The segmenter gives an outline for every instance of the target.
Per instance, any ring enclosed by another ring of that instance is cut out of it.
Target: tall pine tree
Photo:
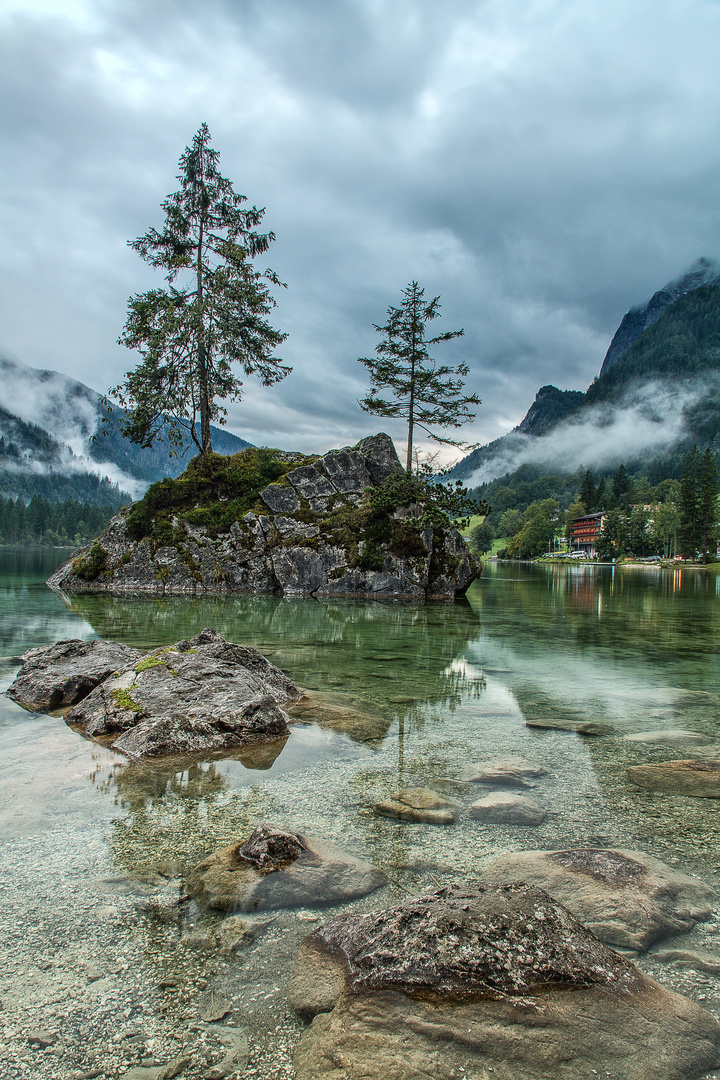
[[[140,352],[143,361],[125,377],[125,381],[110,392],[126,411],[122,433],[143,446],[150,446],[167,422],[171,447],[176,449],[188,433],[204,456],[212,451],[210,425],[212,419],[223,423],[226,412],[217,399],[240,400],[243,386],[232,366],[237,365],[246,376],[256,375],[264,386],[283,379],[290,371],[273,352],[288,336],[272,328],[267,318],[276,303],[265,284],[282,285],[273,270],[257,271],[252,260],[266,252],[275,234],[256,232],[265,210],[243,207],[247,197],[237,194],[228,180],[219,173],[219,153],[211,147],[208,126],[203,123],[179,162],[180,189],[164,200],[165,222],[160,232],[153,228],[129,245],[151,266],[165,269],[168,289],[153,289],[129,299],[127,321],[118,342]],[[181,272],[185,275],[182,288],[174,284]],[[199,417],[200,436],[195,429]]]
[[[701,541],[700,550],[705,563],[716,555],[717,540],[718,496],[718,479],[715,455],[708,445],[705,450],[699,466],[699,528],[701,535]]]
[[[594,512],[597,499],[594,478],[590,470],[586,470],[582,482],[579,494],[579,500],[582,502],[587,514]]]
[[[429,347],[462,336],[464,330],[448,331],[431,338],[426,337],[426,325],[440,316],[439,295],[426,303],[423,290],[415,280],[405,288],[400,307],[388,307],[387,322],[381,326],[373,324],[376,331],[385,336],[376,347],[376,358],[357,358],[368,368],[372,388],[360,404],[365,411],[386,417],[406,419],[408,427],[406,470],[412,472],[414,429],[419,426],[434,442],[470,449],[471,445],[435,433],[431,427],[458,428],[475,417],[469,406],[481,404],[477,395],[463,395],[464,380],[470,371],[466,363],[453,367],[438,365],[429,354]],[[395,400],[378,397],[379,390],[389,390]]]
[[[702,526],[700,518],[701,494],[701,483],[700,478],[701,460],[698,447],[694,444],[683,462],[683,471],[680,485],[678,538],[681,554],[687,558],[694,558],[702,540]]]

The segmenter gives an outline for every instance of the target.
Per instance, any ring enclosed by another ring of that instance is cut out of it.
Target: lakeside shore
[[[720,571],[720,560],[707,563],[684,560],[662,560],[650,562],[636,559],[600,560],[596,558],[578,559],[539,557],[532,559],[501,559],[493,555],[482,561],[507,562],[517,562],[547,565],[614,566],[619,568],[676,570],[680,569],[707,570]]]

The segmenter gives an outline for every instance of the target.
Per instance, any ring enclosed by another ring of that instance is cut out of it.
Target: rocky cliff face
[[[411,598],[449,598],[463,594],[480,569],[457,530],[429,524],[420,507],[409,505],[379,511],[369,506],[369,494],[403,471],[389,436],[381,434],[363,440],[355,447],[332,451],[316,459],[276,452],[272,463],[279,475],[257,493],[252,508],[218,531],[210,525],[193,523],[193,513],[168,517],[166,529],[150,528],[150,534],[137,538],[132,507],[120,512],[100,538],[62,566],[47,582],[51,587],[71,592],[103,590],[120,593],[178,594],[279,591],[288,594],[332,596],[395,596]]]

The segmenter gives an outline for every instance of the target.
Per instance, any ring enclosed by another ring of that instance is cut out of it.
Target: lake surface
[[[221,1057],[230,1038],[250,1040],[246,1076],[292,1078],[291,1047],[302,1029],[286,1005],[286,984],[298,944],[319,920],[344,909],[370,910],[439,884],[475,877],[500,852],[586,845],[642,849],[716,886],[720,880],[720,801],[658,795],[632,787],[624,778],[627,765],[689,755],[682,750],[622,741],[625,733],[683,728],[716,738],[720,713],[720,577],[703,571],[491,564],[462,602],[425,605],[270,597],[136,599],[86,595],[63,601],[43,584],[65,553],[5,550],[0,557],[0,690],[10,685],[22,651],[70,637],[103,637],[150,649],[213,626],[231,640],[255,646],[304,688],[361,715],[335,728],[298,722],[287,739],[256,751],[177,766],[140,765],[69,730],[62,719],[26,712],[0,695],[0,810],[2,925],[0,1076],[119,1076],[130,1067],[192,1055],[183,1076],[200,1077]],[[216,848],[245,837],[260,819],[334,841],[385,871],[390,885],[356,904],[278,913],[260,935],[232,956],[213,947],[221,916],[200,910],[183,896],[183,878],[194,863]],[[551,812],[539,827],[483,825],[463,813],[451,827],[398,823],[372,815],[371,805],[401,787],[430,786],[468,805],[483,793],[458,780],[464,767],[495,757],[520,756],[549,769],[533,793]],[[636,961],[646,972],[718,1013],[720,998],[714,977],[661,963],[650,952]],[[600,720],[616,732],[602,739],[528,728],[526,719]],[[657,946],[720,951],[720,928],[715,918],[682,938],[666,939]],[[43,1051],[28,1047],[27,1031],[47,1029],[57,1040]]]

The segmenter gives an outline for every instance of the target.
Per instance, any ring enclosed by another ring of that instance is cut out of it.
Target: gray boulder
[[[300,508],[300,501],[296,492],[292,486],[284,486],[277,484],[272,484],[261,491],[260,496],[270,511],[276,514],[293,514]]]
[[[720,1023],[690,1000],[669,992],[597,940],[570,913],[541,890],[518,882],[509,884],[472,884],[451,886],[373,914],[335,918],[304,939],[288,987],[291,1005],[303,1018],[315,1017],[297,1046],[294,1059],[296,1080],[339,1080],[351,1076],[406,1080],[451,1080],[463,1076],[501,1080],[584,1080],[596,1074],[622,1080],[691,1080],[720,1064]]]
[[[261,823],[248,839],[219,850],[195,866],[185,884],[187,893],[213,908],[228,911],[250,911],[311,906],[361,897],[386,884],[386,877],[369,864],[345,852],[332,843],[277,827],[268,823]]]
[[[68,639],[50,646],[28,650],[21,656],[22,666],[7,692],[10,697],[25,708],[40,711],[62,709],[80,702],[101,683],[115,672],[143,658],[143,651],[112,641]]]
[[[450,598],[463,594],[482,568],[455,527],[428,528],[418,507],[399,506],[394,513],[388,510],[380,538],[367,539],[367,527],[372,516],[367,492],[403,470],[390,438],[382,433],[317,458],[271,450],[277,479],[255,493],[235,490],[220,466],[215,485],[217,502],[206,506],[207,475],[198,491],[197,509],[211,519],[217,513],[218,527],[196,523],[194,507],[138,515],[138,506],[127,507],[114,518],[100,538],[67,561],[47,582],[52,588],[70,593],[105,591],[122,594],[196,594],[238,592],[280,592],[291,595]],[[234,521],[227,509],[238,494],[243,508],[250,508]],[[187,474],[190,488],[198,476],[192,462]],[[229,462],[228,473],[237,476],[243,471]]]
[[[482,879],[499,880],[522,880],[544,889],[556,900],[564,905],[599,938],[608,944],[643,952],[658,938],[690,931],[696,922],[710,918],[715,895],[702,881],[678,871],[661,861],[641,852],[621,849],[580,848],[561,851],[527,851],[500,856],[485,868]]]
[[[254,649],[229,642],[210,627],[191,639],[152,651],[120,673],[114,673],[65,716],[67,724],[80,724],[85,734],[94,738],[116,736],[111,745],[135,759],[224,749],[287,735],[289,716],[278,706],[300,699],[301,693],[292,681]]]

